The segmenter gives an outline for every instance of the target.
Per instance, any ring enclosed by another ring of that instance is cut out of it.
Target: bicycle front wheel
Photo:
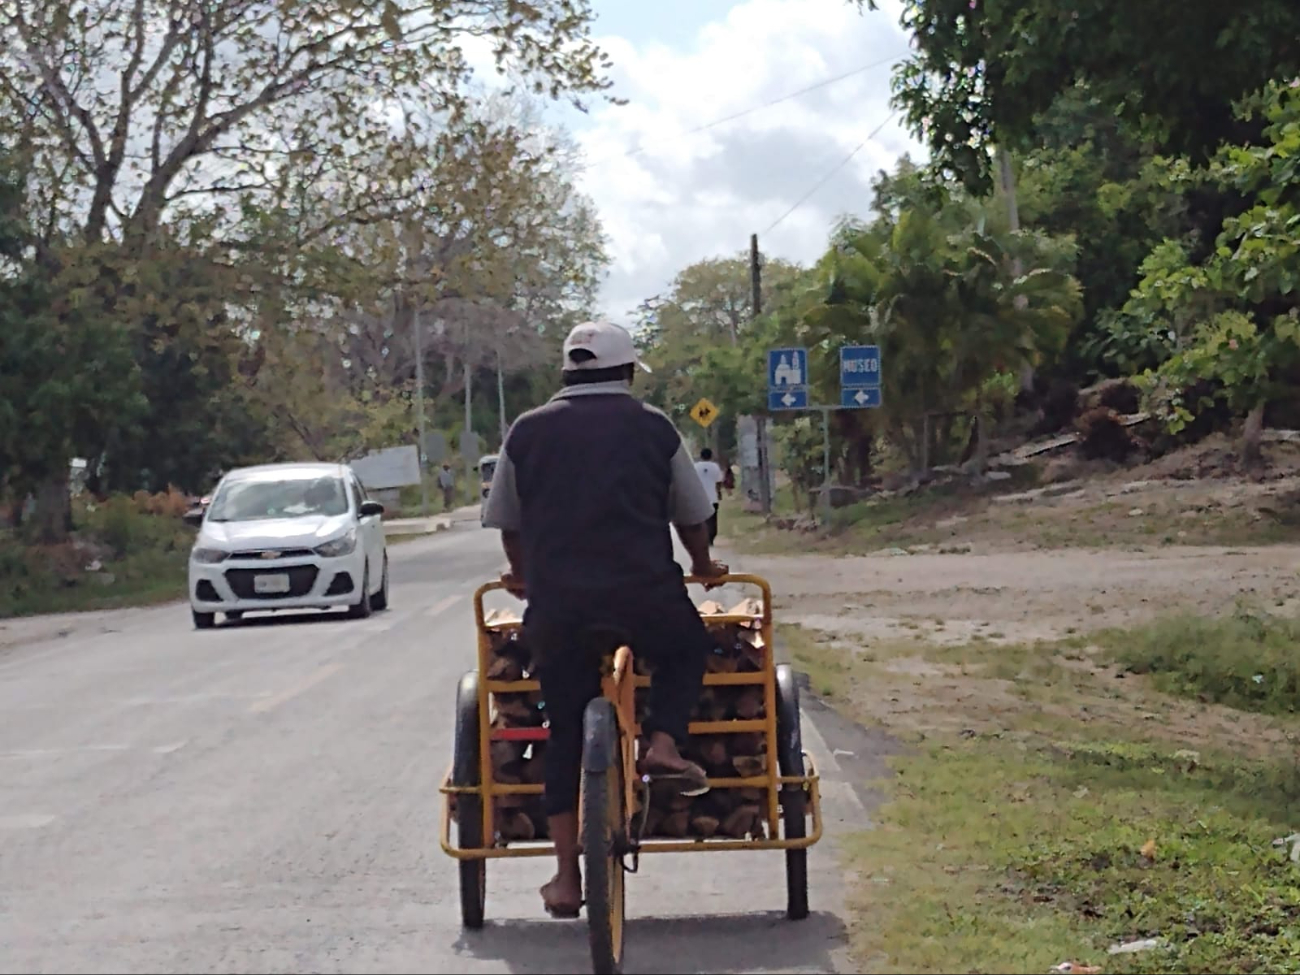
[[[584,747],[582,785],[582,838],[589,936],[594,975],[618,975],[622,972],[624,939],[625,893],[622,857],[626,820],[624,813],[624,782],[616,710],[610,701],[599,697],[589,704],[584,717]]]

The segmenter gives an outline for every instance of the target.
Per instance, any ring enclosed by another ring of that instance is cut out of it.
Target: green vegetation
[[[1098,640],[1112,651],[1116,660],[1134,673],[1152,675],[1157,686],[1168,692],[1220,703],[1237,708],[1280,714],[1293,714],[1300,710],[1300,621],[1242,607],[1229,617],[1208,620],[1192,616],[1169,617],[1135,630],[1102,633]]]
[[[416,347],[421,348],[429,429],[446,432],[461,426],[458,393],[501,383],[513,414],[540,398],[536,364],[549,359],[568,324],[589,314],[606,257],[594,206],[575,188],[577,158],[567,136],[540,119],[541,98],[606,98],[608,62],[590,39],[591,11],[577,0],[524,0],[502,10],[468,0],[346,5],[294,0],[251,18],[240,2],[218,0],[178,19],[164,8],[117,6],[87,12],[86,5],[57,0],[41,17],[0,17],[0,415],[0,502],[37,502],[23,539],[61,545],[70,531],[68,475],[71,458],[87,458],[90,490],[97,497],[170,488],[203,495],[230,465],[279,459],[342,459],[415,438]],[[473,92],[464,48],[486,41],[519,87],[509,94]],[[477,429],[496,429],[496,397],[480,397]]]
[[[0,534],[0,619],[36,613],[115,608],[184,598],[186,587],[186,565],[195,532],[179,518],[185,507],[183,497],[163,495],[155,498],[146,495],[135,499],[118,496],[103,504],[76,504],[73,531],[67,542],[50,546],[32,546],[14,533]]]
[[[1266,701],[1233,687],[1228,671],[1258,667],[1290,674],[1279,652],[1293,638],[1295,623],[1241,610],[1223,619],[1178,618],[1131,630],[1030,645],[978,641],[954,647],[902,640],[858,649],[822,634],[783,626],[780,644],[822,697],[857,720],[882,722],[910,746],[881,787],[890,795],[873,828],[848,839],[849,864],[860,874],[852,895],[855,953],[866,972],[1042,972],[1067,960],[1109,973],[1300,971],[1300,886],[1287,844],[1273,845],[1296,829],[1292,814],[1300,797],[1300,769],[1292,744],[1300,731],[1280,689]],[[904,662],[920,658],[940,673],[908,682],[915,695],[892,710],[888,689]],[[1117,681],[1102,657],[1148,662],[1154,677]],[[1164,687],[1281,714],[1270,717],[1164,696]],[[1130,954],[1108,954],[1110,947],[1159,938],[1159,945]],[[964,706],[955,714],[944,688],[958,686]]]

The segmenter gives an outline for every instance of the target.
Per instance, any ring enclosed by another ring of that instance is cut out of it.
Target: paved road
[[[9,626],[0,659],[0,972],[578,972],[589,970],[583,923],[542,920],[536,890],[547,874],[543,860],[492,863],[489,875],[489,927],[470,936],[460,929],[454,864],[438,847],[441,778],[449,761],[454,681],[473,661],[471,590],[501,565],[494,534],[465,523],[446,533],[392,547],[392,609],[363,621],[281,616],[195,633],[184,605],[98,614],[47,626]],[[651,857],[629,884],[629,972],[852,972],[844,953],[843,884],[831,842],[812,852],[813,916],[798,925],[784,921],[783,856],[751,853]],[[862,807],[806,715],[805,737],[827,776],[826,814],[832,831],[865,823]]]

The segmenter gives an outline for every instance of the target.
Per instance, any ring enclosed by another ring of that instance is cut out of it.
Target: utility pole
[[[499,418],[499,428],[501,444],[504,445],[508,427],[507,426],[505,397],[501,354],[499,347],[496,354],[497,364],[497,383]]]
[[[469,328],[466,322],[465,331],[465,349],[463,365],[464,389],[464,428],[461,440],[462,450],[466,467],[466,486],[471,498],[478,492],[473,491],[473,474],[475,459],[471,457],[466,446],[470,441],[472,430],[472,371],[469,355]]]
[[[424,367],[419,304],[418,300],[413,306],[413,324],[417,387],[416,392],[418,433],[419,443],[417,454],[420,460],[421,497],[422,517],[428,517],[427,471],[425,414],[424,403]]]
[[[763,514],[770,514],[772,510],[770,470],[770,460],[767,450],[767,418],[765,414],[759,414],[756,418],[756,426],[760,504]],[[762,312],[761,285],[761,267],[758,243],[758,234],[751,234],[750,247],[750,267],[752,319],[756,320]]]

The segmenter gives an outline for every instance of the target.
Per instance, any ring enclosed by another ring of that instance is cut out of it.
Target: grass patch
[[[1154,682],[1114,681],[1114,671],[1091,663],[1111,650],[1077,636],[1053,643],[999,645],[984,640],[952,647],[900,640],[857,650],[827,634],[784,625],[779,646],[810,678],[812,688],[852,718],[908,721],[917,747],[893,762],[897,776],[882,785],[892,799],[873,815],[877,828],[846,838],[846,852],[856,877],[850,896],[854,952],[863,972],[1044,972],[1066,960],[1112,973],[1300,971],[1300,869],[1274,841],[1299,829],[1300,769],[1293,744],[1300,727],[1293,719],[1238,715],[1242,723],[1191,750],[1182,734],[1151,715],[1196,707],[1169,700]],[[1173,620],[1107,639],[1133,647],[1200,647],[1204,656],[1226,649],[1242,662],[1281,650],[1296,624],[1241,611],[1227,620]],[[897,717],[880,707],[901,673],[911,695]],[[1159,938],[1159,946],[1131,954],[1109,954],[1110,947]],[[933,676],[898,668],[919,660],[944,668]],[[959,682],[960,698],[944,697]]]
[[[0,534],[0,618],[47,613],[105,609],[152,604],[185,598],[187,587],[186,565],[195,534],[178,516],[184,505],[165,505],[167,495],[114,498],[102,504],[78,504],[74,511],[75,529],[68,541],[57,545],[33,545],[16,533]]]
[[[1193,757],[1165,748],[1135,744],[1106,745],[979,737],[938,744],[897,763],[896,799],[882,811],[879,828],[851,839],[848,852],[862,876],[854,895],[856,950],[870,972],[1043,972],[1065,960],[1104,966],[1105,972],[1294,972],[1299,964],[1300,871],[1271,842],[1290,831],[1289,815],[1297,794],[1294,766],[1244,763],[1234,756]],[[1109,946],[1160,937],[1165,946],[1136,954],[1107,956]]]
[[[1107,631],[1098,640],[1111,651],[1116,661],[1135,673],[1150,674],[1159,688],[1168,692],[1243,709],[1275,714],[1294,714],[1300,706],[1300,621],[1241,606],[1233,614],[1215,619],[1186,615],[1164,618],[1144,627],[1126,631]]]

